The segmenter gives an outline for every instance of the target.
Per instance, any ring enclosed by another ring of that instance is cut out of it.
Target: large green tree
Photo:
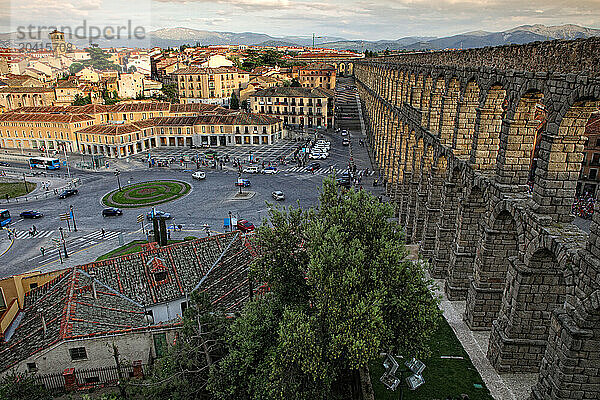
[[[33,399],[38,400],[50,400],[54,397],[46,390],[44,386],[38,383],[34,376],[30,374],[19,374],[13,371],[5,375],[0,381],[0,400],[29,400]]]
[[[439,315],[437,303],[429,288],[430,284],[420,266],[407,260],[402,233],[390,219],[393,215],[393,207],[381,203],[366,191],[341,191],[329,178],[324,184],[318,209],[305,212],[300,210],[270,211],[270,228],[260,227],[257,238],[261,254],[253,266],[254,275],[261,282],[267,282],[269,292],[250,304],[231,326],[227,339],[229,354],[213,369],[211,391],[219,398],[264,399],[330,399],[356,397],[359,386],[365,399],[374,399],[368,366],[384,351],[407,356],[421,356],[427,353],[427,340],[434,331]]]

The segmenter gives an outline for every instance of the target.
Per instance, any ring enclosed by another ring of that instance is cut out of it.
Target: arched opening
[[[585,137],[583,159],[576,189],[576,197],[573,204],[572,211],[575,217],[587,219],[591,219],[594,212],[594,205],[597,194],[600,178],[600,110],[596,109],[591,115],[586,124],[585,131]]]
[[[473,278],[470,283],[465,314],[465,320],[470,328],[474,330],[486,330],[491,329],[492,323],[497,317],[501,307],[503,295],[510,258],[518,255],[518,248],[516,224],[512,216],[508,211],[504,210],[491,222],[491,229],[482,229],[483,235],[476,253]]]
[[[547,117],[546,109],[543,103],[543,94],[537,90],[530,90],[520,98],[513,115],[501,126],[500,145],[498,150],[497,179],[502,184],[521,186],[525,189],[531,175],[536,165],[536,156],[539,145],[540,133],[545,129]]]
[[[415,213],[414,225],[413,230],[412,243],[420,243],[423,237],[425,218],[427,211],[427,202],[429,177],[433,162],[433,149],[431,145],[425,145],[422,160],[422,166],[418,174],[418,183],[416,196]]]
[[[472,146],[474,132],[475,130],[476,110],[479,105],[479,94],[480,90],[476,82],[471,80],[467,84],[463,95],[459,102],[457,115],[458,121],[455,137],[453,139],[453,145],[455,155],[460,156],[470,155]]]
[[[420,111],[421,109],[421,126],[427,129],[429,122],[429,115],[430,107],[431,95],[433,84],[433,80],[431,76],[427,76],[424,81],[424,84],[422,93]]]
[[[420,252],[423,258],[428,261],[432,276],[436,278],[443,278],[443,270],[433,268],[434,264],[433,260],[435,251],[436,234],[440,219],[440,209],[443,186],[447,173],[447,161],[445,156],[441,155],[434,160],[428,182],[427,198],[423,239],[420,245]]]
[[[538,212],[551,216],[555,222],[569,222],[573,219],[571,211],[584,155],[585,130],[591,115],[598,110],[598,103],[596,99],[583,98],[575,101],[562,116],[558,115],[552,115],[552,124],[547,124],[554,129],[558,125],[558,130],[541,135],[539,152],[537,156],[533,197]]]
[[[454,135],[456,117],[460,93],[460,83],[457,78],[452,78],[449,83],[446,93],[442,99],[442,110],[440,126],[440,140],[443,145],[450,146],[452,145],[452,139]]]
[[[518,257],[511,258],[507,274],[507,280],[498,319],[494,321],[488,349],[488,357],[493,366],[500,372],[538,372],[545,350],[550,329],[550,321],[553,310],[565,303],[566,284],[563,271],[552,252],[547,249],[543,248],[536,251],[530,258],[527,264],[521,262]]]
[[[470,161],[476,169],[487,170],[495,168],[496,164],[500,139],[501,128],[507,105],[506,90],[501,84],[496,84],[491,86],[487,94],[484,106],[477,111],[473,142]]]
[[[433,268],[443,277],[447,276],[447,272],[449,264],[451,249],[456,231],[456,223],[458,207],[458,203],[462,189],[460,182],[461,171],[457,168],[453,168],[446,178],[446,180],[442,186],[442,193],[440,209],[440,216],[438,224],[436,228],[436,236],[434,250]]]
[[[433,89],[428,114],[428,127],[431,133],[438,137],[439,133],[440,123],[440,118],[442,111],[442,97],[444,93],[445,89],[445,82],[443,78],[438,78]]]
[[[408,191],[408,203],[406,225],[405,224],[406,240],[407,243],[412,243],[414,223],[415,223],[419,182],[421,175],[421,167],[424,143],[421,136],[417,141],[412,152],[413,161],[412,172],[410,175],[410,179],[408,183],[405,187]],[[416,136],[416,132],[412,131],[410,136]]]

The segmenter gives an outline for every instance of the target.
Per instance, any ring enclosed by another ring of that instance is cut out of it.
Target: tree
[[[73,75],[81,71],[85,66],[84,64],[76,62],[73,62],[69,67],[69,71],[71,75]]]
[[[232,325],[226,340],[228,353],[213,371],[209,388],[217,398],[266,399],[345,399],[358,397],[359,387],[364,399],[374,399],[368,364],[379,359],[380,351],[408,356],[422,356],[428,354],[427,341],[435,329],[440,313],[422,268],[406,259],[402,233],[396,224],[388,221],[393,215],[393,207],[381,203],[365,191],[340,191],[332,179],[324,181],[318,210],[270,210],[270,228],[259,228],[257,240],[261,253],[252,266],[253,276],[260,282],[266,282],[270,292],[250,303]]]
[[[301,87],[301,85],[299,81],[295,78],[293,79],[292,80],[290,86],[293,87]]]
[[[177,103],[178,101],[178,92],[177,85],[175,84],[163,84],[161,91],[169,102],[173,103]]]
[[[132,73],[137,72],[137,67],[133,65],[132,66],[128,68],[128,73]]]
[[[76,106],[80,106],[84,105],[91,104],[91,95],[85,96],[79,95],[81,94],[76,94],[74,101],[73,100],[72,105]]]
[[[13,370],[4,376],[0,381],[0,400],[28,400],[32,399],[41,400],[52,400],[53,396],[49,393],[43,385],[39,384],[31,374],[19,374]]]
[[[240,108],[239,100],[235,93],[233,91],[231,96],[230,103],[230,107],[228,108],[236,110]]]

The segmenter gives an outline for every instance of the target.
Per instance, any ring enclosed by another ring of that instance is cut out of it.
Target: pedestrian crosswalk
[[[51,236],[57,231],[53,230],[46,230],[36,231],[35,235],[31,235],[31,231],[22,230],[24,231],[16,231],[15,234],[15,239],[17,240],[34,239],[46,238]]]
[[[103,233],[100,229],[99,231],[95,231],[76,237],[73,236],[65,238],[66,243],[63,243],[58,240],[60,236],[56,236],[52,239],[55,239],[51,246],[44,247],[40,247],[40,254],[31,258],[41,264],[45,264],[61,260],[64,256],[64,250],[66,246],[68,254],[73,254],[97,245],[117,238],[122,233],[115,231],[106,231]]]
[[[320,168],[314,171],[314,175],[329,175],[331,174],[336,175],[340,175],[349,174],[349,168],[344,169],[325,167],[324,168]],[[306,167],[296,166],[282,171],[284,173],[303,173],[307,174],[311,172],[306,171]],[[374,176],[374,171],[368,171],[366,176]],[[361,176],[365,176],[363,172],[365,171],[360,171],[359,174]]]

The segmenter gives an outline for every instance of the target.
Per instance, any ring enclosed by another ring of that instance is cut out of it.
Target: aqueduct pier
[[[582,40],[543,42],[517,46],[412,54],[355,62],[355,73],[375,165],[386,179],[386,190],[398,207],[399,222],[405,229],[407,241],[419,245],[420,255],[428,261],[433,277],[445,279],[445,291],[450,300],[466,300],[465,322],[472,330],[491,330],[487,356],[498,372],[539,372],[539,379],[531,394],[531,399],[600,399],[600,211],[594,214],[589,235],[572,224],[571,207],[583,158],[585,126],[591,114],[598,111],[600,96],[600,38]],[[537,144],[535,170],[531,174],[532,156]]]

